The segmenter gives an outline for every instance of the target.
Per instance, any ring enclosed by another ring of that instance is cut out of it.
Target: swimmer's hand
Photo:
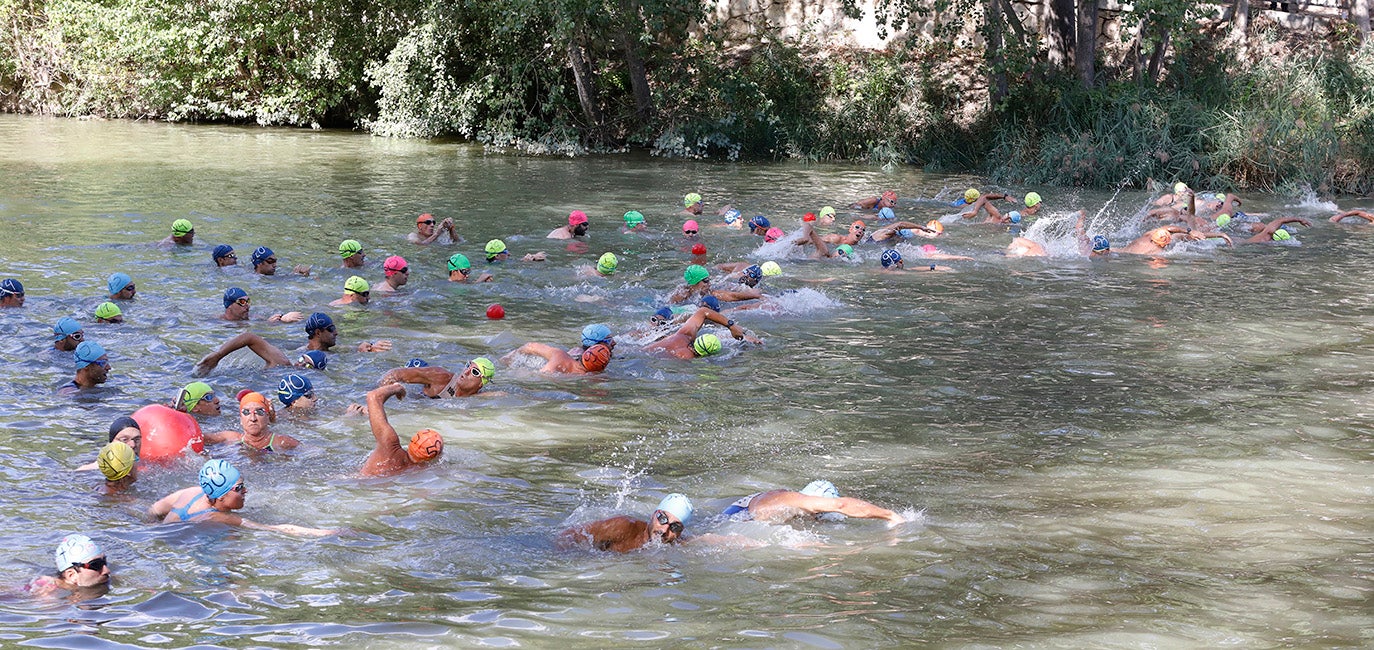
[[[293,272],[299,275],[305,276],[309,276],[311,272],[312,266],[308,265],[297,265],[293,268]]]
[[[889,527],[892,527],[906,523],[908,522],[902,515],[894,511],[890,511],[889,515],[885,518],[889,523]]]
[[[321,529],[311,528],[289,524],[281,524],[277,525],[268,526],[269,529],[289,535],[300,537],[314,537],[316,538],[330,536],[339,534],[340,530],[336,529]]]
[[[546,261],[547,256],[545,252],[541,251],[536,253],[526,254],[522,259],[522,261],[531,262],[539,262]]]
[[[292,323],[298,322],[304,319],[304,315],[300,312],[296,311],[292,311],[280,314],[276,314],[269,318],[269,321],[273,322]]]
[[[350,403],[346,409],[345,416],[368,415],[368,410],[366,406],[358,403]]]
[[[382,352],[392,350],[392,342],[389,340],[379,340],[372,343],[364,342],[360,343],[357,348],[357,351],[362,352]]]
[[[392,384],[398,384],[402,382],[396,377],[397,370],[393,369],[386,372],[381,378],[378,383],[379,388],[380,387]]]
[[[745,334],[742,340],[748,343],[756,345],[763,345],[763,341],[759,338],[750,334]]]

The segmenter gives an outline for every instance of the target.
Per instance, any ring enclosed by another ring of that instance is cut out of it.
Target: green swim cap
[[[767,261],[762,264],[760,268],[765,277],[779,276],[782,275],[782,270],[779,264],[774,261]]]
[[[1025,195],[1024,202],[1027,208],[1033,207],[1039,204],[1042,200],[1040,195],[1035,192],[1030,192]]]
[[[358,294],[370,291],[370,285],[366,280],[358,276],[352,276],[345,281],[344,290]]]
[[[174,236],[183,236],[191,232],[194,228],[192,222],[186,219],[176,219],[172,225],[172,231]]]
[[[846,244],[842,244],[837,247],[836,251],[842,254],[847,257],[852,256],[853,252],[852,246]]]
[[[819,216],[823,218],[828,216],[832,217],[836,215],[836,210],[831,206],[823,206],[819,212]]]
[[[450,272],[455,271],[463,270],[471,268],[471,264],[468,258],[464,255],[460,253],[456,253],[449,258],[447,267]]]
[[[495,368],[494,364],[490,359],[483,357],[479,357],[472,360],[471,364],[477,367],[482,372],[482,385],[486,386],[494,376]]]
[[[1219,228],[1223,228],[1231,222],[1232,218],[1229,214],[1223,213],[1216,217],[1216,224]]]
[[[723,347],[718,337],[712,334],[705,334],[696,338],[693,342],[692,346],[695,353],[701,357],[710,356],[719,353]]]
[[[213,393],[212,387],[205,383],[197,381],[186,385],[181,391],[179,399],[182,410],[189,412],[200,401],[207,395]]]
[[[1279,242],[1291,240],[1292,236],[1287,230],[1280,228],[1273,233],[1272,237],[1273,241]]]
[[[632,227],[636,226],[645,222],[645,218],[643,214],[638,211],[632,210],[624,213],[624,219],[627,226]]]
[[[339,253],[344,260],[362,251],[361,243],[355,240],[350,239],[342,241],[339,247]]]
[[[702,202],[702,196],[698,193],[693,192],[686,195],[683,200],[684,207],[689,207],[694,204]]]
[[[618,269],[618,259],[612,252],[607,252],[600,257],[597,263],[596,267],[599,272],[605,275],[613,274]]]
[[[488,242],[485,247],[485,252],[489,255],[496,255],[506,251],[507,247],[503,241],[499,239],[493,239]]]
[[[709,271],[704,267],[700,265],[691,265],[684,271],[684,280],[689,286],[698,284],[709,277]]]
[[[107,301],[99,305],[95,311],[95,317],[102,319],[110,319],[122,315],[122,310],[112,302]]]

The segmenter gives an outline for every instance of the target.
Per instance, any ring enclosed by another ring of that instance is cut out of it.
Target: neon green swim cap
[[[693,342],[692,347],[697,356],[701,357],[710,356],[719,353],[723,347],[718,337],[712,334],[705,334],[696,338]]]
[[[448,263],[448,268],[449,272],[462,270],[471,268],[471,264],[468,258],[464,255],[460,253],[456,253],[449,258]]]
[[[632,210],[624,213],[624,220],[627,226],[632,227],[636,226],[645,222],[645,216],[639,211]]]
[[[782,275],[782,270],[779,264],[774,261],[767,261],[762,264],[760,268],[765,277],[779,276]]]
[[[192,222],[186,219],[176,219],[172,225],[172,231],[174,236],[183,236],[191,232],[194,228]]]
[[[358,276],[352,276],[345,281],[344,287],[345,291],[351,292],[357,294],[365,293],[370,291],[370,285],[366,280]]]
[[[1025,195],[1024,202],[1027,208],[1033,207],[1039,204],[1042,200],[1040,195],[1035,192],[1030,192]]]
[[[979,197],[980,193],[977,189],[973,188],[968,188],[964,193],[964,198],[967,203],[972,203],[976,201]]]
[[[684,271],[684,280],[689,286],[698,284],[709,277],[709,271],[704,267],[700,265],[691,265]]]
[[[836,210],[831,206],[825,206],[820,209],[819,214],[820,217],[834,217],[836,214]]]
[[[100,319],[110,319],[118,316],[122,316],[122,310],[116,304],[107,301],[99,305],[95,311],[95,316]]]
[[[485,252],[489,255],[496,255],[506,251],[507,247],[503,241],[499,239],[492,239],[485,246]]]
[[[207,395],[213,393],[212,387],[205,383],[197,381],[187,385],[182,389],[179,397],[180,401],[181,410],[188,412],[200,401]]]
[[[614,273],[618,267],[618,259],[612,252],[607,252],[600,257],[596,265],[597,271],[604,275],[609,275]]]
[[[98,468],[108,481],[116,481],[127,477],[133,470],[138,459],[132,447],[121,441],[116,440],[109,443],[99,451],[97,462]]]
[[[1223,213],[1216,217],[1216,224],[1219,228],[1223,228],[1229,224],[1232,220],[1232,218],[1229,214]]]
[[[1292,240],[1292,236],[1287,230],[1280,228],[1273,233],[1272,237],[1273,241],[1279,242]]]
[[[694,204],[702,202],[702,196],[698,193],[693,192],[686,195],[683,200],[684,207],[689,207]]]
[[[490,359],[483,357],[479,357],[472,360],[471,364],[480,370],[482,374],[482,385],[486,386],[494,376],[495,368],[494,364]]]
[[[346,259],[362,251],[361,243],[355,240],[350,239],[342,241],[339,247],[339,253],[342,258]]]

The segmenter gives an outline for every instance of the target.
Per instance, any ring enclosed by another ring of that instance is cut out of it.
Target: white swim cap
[[[815,480],[802,489],[801,493],[808,496],[831,498],[839,498],[840,495],[837,489],[831,482],[824,480]]]
[[[73,534],[65,537],[57,548],[55,554],[55,564],[59,572],[72,568],[76,564],[83,564],[103,554],[102,550],[87,536],[79,534]]]
[[[672,493],[662,499],[655,509],[672,515],[685,525],[691,520],[694,509],[690,499],[684,495],[679,493]]]

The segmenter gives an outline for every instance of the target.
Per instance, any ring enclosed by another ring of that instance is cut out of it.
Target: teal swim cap
[[[841,244],[835,250],[846,257],[850,257],[853,253],[853,247],[847,244]]]
[[[468,258],[464,255],[460,253],[456,253],[449,258],[447,267],[450,272],[463,270],[471,268],[471,264]]]
[[[624,214],[624,220],[627,226],[632,227],[636,226],[645,222],[645,218],[643,214],[638,211],[631,210]]]
[[[208,498],[215,499],[222,497],[232,490],[241,478],[240,472],[228,461],[221,459],[212,459],[205,462],[199,473],[199,485]]]
[[[721,342],[718,337],[712,334],[705,334],[696,338],[692,345],[694,352],[701,357],[711,356],[720,352],[722,348]]]
[[[704,266],[698,265],[691,265],[684,271],[684,280],[689,286],[698,284],[709,277],[709,272]]]

